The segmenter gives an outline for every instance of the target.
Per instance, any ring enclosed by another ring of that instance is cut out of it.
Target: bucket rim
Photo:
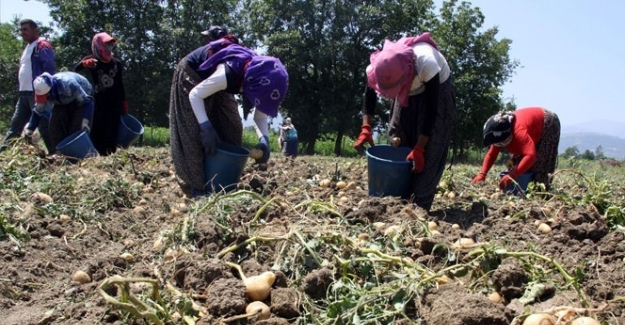
[[[218,152],[229,155],[237,157],[249,157],[249,150],[245,147],[233,144],[223,142],[219,144],[218,143],[217,150]],[[236,148],[242,151],[242,153],[230,151],[228,148]]]
[[[401,160],[403,161],[398,160],[394,160],[381,158],[370,153],[370,150],[377,147],[385,148],[402,149],[406,149],[410,150],[410,148],[405,146],[395,147],[394,147],[390,145],[375,145],[377,146],[369,147],[367,148],[365,154],[366,152],[367,157],[371,158],[377,161],[393,164],[400,165],[411,165],[412,163],[411,161]]]
[[[83,136],[83,134],[87,132],[86,130],[78,130],[68,136],[64,139],[58,144],[57,143],[56,149],[59,150],[64,148],[72,144],[76,141]],[[72,139],[68,141],[67,140],[67,139]]]
[[[130,114],[126,114],[121,116],[121,122],[126,129],[136,135],[140,135],[144,134],[145,129],[143,125],[137,118]],[[134,122],[136,122],[141,128],[139,132],[134,131],[133,129],[129,127],[126,121],[127,118]]]

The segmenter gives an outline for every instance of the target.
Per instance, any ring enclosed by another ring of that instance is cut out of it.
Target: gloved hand
[[[479,174],[474,177],[471,181],[472,184],[476,184],[484,181],[486,176],[486,173],[484,172],[480,172]]]
[[[126,100],[123,100],[122,103],[122,111],[124,115],[127,115],[128,113],[128,104]]]
[[[415,145],[412,151],[407,155],[406,160],[412,160],[413,162],[413,167],[412,172],[417,173],[419,173],[423,171],[425,163],[424,154],[424,150],[423,148],[416,145]]]
[[[263,136],[259,138],[259,142],[256,147],[257,148],[262,150],[263,154],[261,158],[257,159],[256,158],[256,163],[267,163],[269,159],[270,155],[270,151],[269,140],[268,136]]]
[[[367,124],[363,124],[361,127],[361,132],[357,140],[354,144],[354,148],[359,151],[361,151],[365,149],[364,144],[367,143],[371,146],[374,146],[374,142],[372,136],[372,131],[371,125]]]
[[[219,137],[209,120],[200,124],[200,135],[202,144],[204,148],[205,155],[214,155],[217,149],[217,145],[221,142],[220,141]]]
[[[499,186],[501,190],[503,190],[507,188],[512,184],[513,184],[514,179],[516,179],[517,175],[514,173],[510,172],[502,177],[499,183]]]
[[[25,139],[28,143],[32,143],[32,137],[35,131],[28,128],[26,128],[24,132],[24,137]]]
[[[90,134],[90,125],[89,127],[90,122],[89,119],[85,118],[84,117],[82,121],[81,128],[82,130],[86,130],[88,134],[89,132]]]
[[[96,65],[98,61],[94,58],[86,58],[81,61],[81,63],[83,67],[92,69],[95,68]]]

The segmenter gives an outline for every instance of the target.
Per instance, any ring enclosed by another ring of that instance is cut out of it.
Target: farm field
[[[0,323],[5,325],[48,324],[405,324],[451,325],[470,324],[521,324],[529,314],[544,312],[562,325],[587,315],[605,324],[625,324],[625,169],[618,163],[562,161],[550,193],[531,188],[526,198],[503,195],[497,190],[497,165],[483,186],[469,184],[479,166],[457,164],[446,170],[430,215],[398,199],[367,196],[367,159],[302,156],[292,160],[275,153],[267,170],[260,170],[249,161],[236,191],[192,200],[185,198],[175,180],[168,148],[131,148],[107,157],[88,159],[74,165],[60,158],[39,158],[33,148],[22,144],[0,154]],[[241,274],[250,277],[272,270],[276,278],[264,303],[270,307],[270,319],[259,320],[260,314],[243,317],[250,302]]]

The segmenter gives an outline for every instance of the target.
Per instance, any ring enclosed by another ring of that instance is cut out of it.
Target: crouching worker
[[[204,171],[203,159],[205,155],[212,155],[216,153],[217,145],[222,141],[237,145],[242,145],[242,124],[234,94],[240,94],[256,108],[254,115],[255,127],[259,142],[257,147],[262,150],[262,157],[256,159],[256,163],[266,163],[270,155],[268,132],[268,116],[277,116],[279,106],[286,95],[288,84],[288,75],[285,68],[277,58],[259,55],[251,50],[240,45],[233,36],[228,34],[193,51],[180,61],[174,72],[170,96],[170,140],[171,152],[176,173],[182,189],[185,193],[193,197],[205,194]]]
[[[27,134],[31,135],[37,127],[41,119],[49,116],[49,129],[52,146],[54,148],[64,139],[73,133],[80,130],[85,130],[90,131],[90,125],[94,109],[94,103],[92,95],[92,88],[88,80],[79,74],[74,72],[60,72],[53,75],[48,73],[44,73],[33,80],[33,86],[35,94],[35,108],[26,129]]]
[[[472,179],[472,183],[479,183],[483,181],[496,160],[498,155],[504,146],[512,156],[513,167],[508,174],[500,179],[499,188],[504,189],[511,185],[513,180],[528,171],[533,173],[533,181],[544,184],[548,191],[552,180],[550,176],[555,170],[557,160],[560,135],[560,122],[556,114],[540,107],[528,107],[509,112],[500,112],[490,117],[485,123],[483,133],[483,146],[490,146],[489,150],[484,159],[480,173]]]

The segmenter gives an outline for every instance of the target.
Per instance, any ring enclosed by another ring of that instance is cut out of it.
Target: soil
[[[247,277],[271,270],[277,274],[270,297],[264,302],[270,306],[272,315],[268,320],[232,320],[229,324],[304,324],[307,316],[324,313],[337,281],[345,274],[335,261],[355,257],[362,243],[389,243],[398,237],[401,249],[388,253],[437,272],[459,261],[470,261],[470,251],[487,247],[505,247],[508,253],[522,252],[551,258],[576,279],[570,284],[548,260],[532,259],[531,254],[520,256],[493,254],[464,273],[445,271],[446,280],[424,285],[406,306],[406,317],[395,324],[508,324],[520,321],[528,312],[549,310],[559,306],[603,308],[589,314],[609,324],[625,324],[625,284],[625,234],[608,226],[604,217],[592,206],[575,205],[559,200],[543,198],[519,199],[497,194],[495,180],[481,187],[470,185],[468,176],[457,173],[455,183],[447,179],[429,214],[397,198],[368,196],[366,159],[299,157],[291,160],[276,153],[266,169],[250,164],[245,169],[235,195],[219,200],[209,197],[193,200],[185,197],[176,182],[167,149],[136,148],[72,165],[59,158],[36,158],[28,147],[0,156],[0,165],[7,166],[2,175],[0,212],[10,224],[20,224],[24,237],[0,236],[0,323],[5,325],[90,324],[145,324],[150,323],[108,303],[97,287],[109,279],[127,279],[126,287],[111,285],[101,291],[118,300],[125,290],[144,301],[155,301],[152,282],[156,284],[171,314],[168,323],[185,324],[180,314],[194,315],[198,324],[215,324],[244,313],[249,300],[238,272],[227,263],[239,264]],[[449,249],[460,238],[472,238],[476,245],[464,250]],[[71,279],[76,270],[87,272],[91,281],[81,284]],[[420,230],[427,221],[435,221],[438,233],[426,233]],[[30,196],[36,191],[47,193],[54,200],[50,203]],[[545,235],[537,230],[537,223],[546,223],[553,230]],[[395,235],[385,234],[391,224],[401,226]],[[45,182],[27,178],[30,172],[36,172]],[[496,291],[502,300],[494,302],[487,297]],[[44,184],[33,189],[17,182]],[[328,188],[318,185],[323,178],[331,180]],[[526,294],[534,288],[541,289],[528,298]],[[452,190],[456,197],[444,194]],[[37,160],[26,163],[19,159]]]

